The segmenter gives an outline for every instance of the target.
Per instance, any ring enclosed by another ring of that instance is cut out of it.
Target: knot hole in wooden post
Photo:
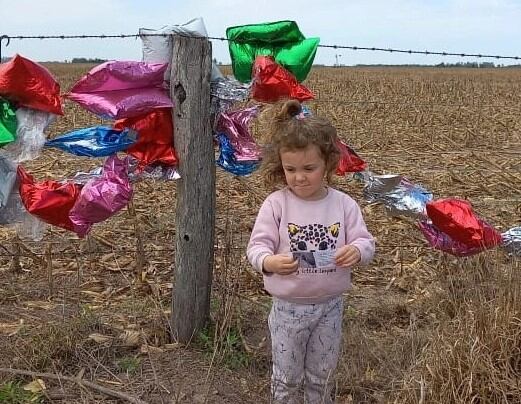
[[[174,87],[174,93],[175,97],[181,105],[186,99],[186,92],[182,84],[180,83],[176,83],[176,84]]]

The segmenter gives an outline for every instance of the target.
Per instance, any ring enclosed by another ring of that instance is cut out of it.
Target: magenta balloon
[[[94,68],[76,83],[67,95],[68,98],[76,102],[86,109],[104,118],[118,119],[132,117],[145,114],[156,108],[167,108],[173,106],[163,80],[163,76],[168,65],[164,63],[152,63],[128,61],[110,61],[102,64]]]
[[[249,121],[258,114],[258,106],[232,111],[222,112],[218,118],[216,127],[216,131],[225,133],[231,144],[235,152],[235,157],[237,161],[258,161],[261,156],[261,149],[256,143],[249,130]]]
[[[74,230],[80,237],[84,237],[90,230],[93,224],[104,221],[126,206],[132,198],[133,190],[129,181],[128,172],[128,157],[121,161],[115,154],[106,159],[103,169],[103,172],[100,178],[95,178],[87,182],[83,188],[75,204],[69,213],[69,217],[74,225]]]
[[[151,88],[144,89],[133,89],[105,92],[86,94],[69,94],[68,97],[76,102],[89,111],[101,117],[111,119],[116,119],[129,118],[150,113],[153,109],[162,108],[171,108],[173,105],[167,94],[166,90]]]
[[[152,63],[132,61],[108,61],[93,68],[74,85],[70,92],[73,93],[86,93],[130,89],[149,87],[162,87],[163,83],[163,75],[169,65],[165,63]]]

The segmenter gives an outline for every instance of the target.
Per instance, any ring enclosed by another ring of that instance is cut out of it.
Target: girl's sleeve
[[[256,270],[262,273],[264,259],[268,256],[276,253],[279,243],[279,231],[280,215],[276,214],[272,201],[268,199],[265,200],[260,209],[253,229],[250,238],[247,249],[247,256],[249,261]]]
[[[346,235],[346,244],[352,245],[358,248],[361,254],[361,259],[360,263],[363,265],[368,263],[372,260],[375,250],[375,241],[373,237],[368,231],[360,208],[356,202],[349,198],[349,199],[345,207],[344,219]]]

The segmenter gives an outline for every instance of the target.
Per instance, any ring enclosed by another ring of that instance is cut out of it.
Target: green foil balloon
[[[294,74],[299,82],[303,81],[307,76],[312,66],[320,38],[305,38],[294,21],[280,21],[276,22],[229,27],[226,31],[232,63],[233,72],[236,79],[242,82],[247,82],[251,80],[253,62],[258,55],[272,55],[278,63]]]
[[[7,100],[0,99],[0,147],[1,147],[15,140],[16,133],[17,127],[17,121],[16,117],[15,110]]]

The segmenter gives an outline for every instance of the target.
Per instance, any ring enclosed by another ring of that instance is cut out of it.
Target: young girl
[[[340,349],[343,306],[342,293],[350,288],[350,272],[352,265],[369,263],[374,253],[374,241],[365,224],[359,206],[349,196],[327,185],[336,168],[340,154],[335,144],[337,137],[335,128],[326,120],[315,116],[305,116],[298,101],[291,100],[273,106],[263,116],[272,118],[267,128],[271,144],[263,156],[263,173],[269,186],[284,185],[281,189],[269,195],[260,208],[247,249],[248,259],[255,268],[263,274],[265,288],[274,298],[268,321],[272,343],[273,372],[271,389],[274,402],[287,404],[302,403],[302,386],[307,404],[331,403],[331,389]]]

